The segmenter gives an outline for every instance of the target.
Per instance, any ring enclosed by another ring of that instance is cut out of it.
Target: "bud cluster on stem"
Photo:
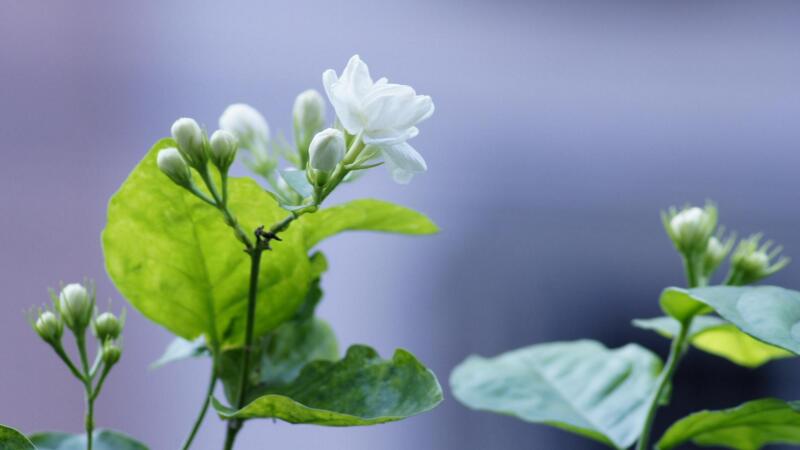
[[[102,389],[105,380],[111,369],[119,360],[122,354],[122,349],[117,343],[124,327],[124,311],[120,318],[109,312],[96,315],[95,287],[89,282],[68,284],[62,287],[59,293],[51,292],[53,310],[40,311],[32,324],[35,331],[55,352],[71,372],[84,386],[87,407],[85,421],[87,449],[91,450],[93,445],[94,415],[94,404]],[[61,342],[65,326],[74,337],[79,356],[79,364],[74,363]],[[97,339],[97,354],[93,364],[89,364],[88,351],[86,343],[86,331],[90,326]]]

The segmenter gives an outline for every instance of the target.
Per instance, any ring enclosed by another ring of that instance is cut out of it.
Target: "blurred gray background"
[[[224,106],[241,100],[261,109],[275,130],[289,131],[293,96],[310,86],[320,89],[323,69],[341,70],[351,54],[360,53],[375,75],[411,85],[434,98],[437,109],[414,142],[431,169],[408,186],[396,186],[381,168],[338,192],[332,202],[367,196],[394,201],[427,212],[443,229],[436,237],[414,238],[369,234],[347,234],[323,244],[331,263],[320,314],[334,324],[343,345],[368,342],[387,355],[396,347],[409,348],[437,372],[448,394],[444,404],[431,413],[399,423],[369,428],[337,429],[250,422],[242,433],[239,449],[564,449],[596,447],[564,432],[465,409],[449,396],[448,371],[471,352],[488,355],[533,343],[591,337],[614,347],[635,340],[665,355],[667,341],[629,326],[630,318],[658,315],[657,298],[662,287],[683,283],[679,260],[661,229],[657,211],[672,204],[717,200],[723,223],[743,233],[763,231],[800,259],[800,181],[796,177],[800,156],[800,4],[795,2],[499,1],[196,2],[55,2],[8,0],[0,4],[0,190],[3,199],[0,217],[0,422],[28,431],[49,430],[81,431],[83,406],[80,386],[26,324],[24,310],[48,301],[46,288],[88,276],[97,279],[101,304],[110,298],[116,310],[125,304],[105,275],[99,239],[107,201],[139,159],[179,116],[190,115],[213,128]],[[125,430],[158,450],[178,448],[200,404],[208,369],[206,362],[184,362],[154,372],[147,369],[172,336],[130,310],[124,355],[98,403],[98,425]],[[673,405],[659,414],[658,429],[685,414],[704,407],[728,407],[761,395],[800,399],[800,362],[786,359],[754,372],[694,351],[680,369]],[[196,449],[221,448],[223,424],[210,413]],[[800,288],[800,263],[769,281]]]

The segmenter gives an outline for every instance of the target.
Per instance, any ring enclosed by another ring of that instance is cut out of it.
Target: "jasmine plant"
[[[129,303],[146,317],[177,335],[154,367],[190,357],[209,358],[208,388],[198,395],[200,408],[181,448],[191,449],[210,407],[227,427],[222,449],[232,449],[243,426],[253,419],[279,419],[287,422],[333,426],[371,425],[400,420],[433,409],[443,398],[436,376],[406,350],[398,349],[390,359],[382,359],[373,348],[354,344],[341,356],[333,329],[315,314],[322,297],[321,278],[327,268],[327,258],[314,248],[323,240],[346,230],[365,230],[414,235],[434,234],[438,227],[421,213],[379,200],[363,199],[324,209],[323,204],[341,184],[354,181],[364,171],[385,164],[395,180],[403,184],[427,169],[424,158],[407,142],[418,134],[417,124],[431,116],[435,108],[430,97],[417,94],[412,87],[372,79],[367,66],[358,56],[352,57],[340,77],[331,69],[322,74],[324,89],[336,115],[328,124],[323,96],[313,89],[300,93],[292,107],[294,142],[271,138],[268,123],[256,109],[241,103],[229,106],[219,118],[219,129],[210,134],[194,118],[180,118],[171,125],[171,136],[156,143],[111,199],[102,241],[108,275]],[[64,440],[49,444],[0,426],[0,444],[63,450],[92,446],[92,405],[109,369],[120,355],[114,343],[123,325],[106,313],[94,319],[96,333],[103,342],[99,368],[70,368],[86,385],[88,404],[86,435],[64,436]],[[59,309],[61,316],[46,311],[37,318],[35,330],[65,359],[58,345],[63,322],[74,331],[83,330],[91,307],[69,303]],[[265,185],[253,179],[230,177],[229,170],[240,153],[245,164]],[[144,445],[113,431],[106,438],[118,440],[106,448],[141,449]],[[96,385],[90,383],[98,369],[101,374]],[[283,159],[291,167],[279,169]],[[83,318],[77,326],[73,316]]]
[[[537,344],[489,358],[471,356],[452,372],[450,382],[455,397],[470,408],[515,416],[526,421],[551,425],[595,440],[617,449],[631,448],[667,450],[689,443],[744,450],[753,450],[774,443],[800,444],[800,403],[771,398],[755,400],[727,410],[697,412],[678,421],[653,445],[651,431],[659,409],[668,405],[671,393],[683,387],[674,385],[674,376],[691,346],[747,367],[755,368],[775,359],[800,355],[800,292],[773,286],[751,286],[785,267],[790,260],[780,255],[782,248],[756,234],[739,241],[719,227],[717,207],[709,203],[702,207],[671,208],[661,214],[664,228],[681,257],[686,275],[686,287],[668,287],[660,296],[660,305],[666,316],[632,321],[636,327],[655,331],[672,341],[668,359],[663,364],[656,354],[634,343],[613,350],[591,340]],[[719,285],[711,286],[715,273],[730,255],[730,269]]]

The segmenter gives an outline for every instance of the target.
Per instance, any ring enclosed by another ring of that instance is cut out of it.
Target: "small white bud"
[[[775,273],[785,267],[789,262],[789,258],[779,256],[783,248],[779,246],[773,247],[773,243],[770,241],[760,244],[762,234],[755,234],[746,239],[741,240],[737,246],[731,258],[731,265],[733,276],[733,284],[742,285],[749,284],[767,277]]]
[[[187,162],[193,166],[199,167],[206,163],[206,155],[204,147],[204,135],[202,130],[195,120],[190,118],[180,118],[174,122],[171,128],[171,132],[173,139],[177,142],[178,148],[186,158]]]
[[[46,311],[41,313],[35,323],[34,328],[43,340],[52,343],[59,341],[63,333],[63,324],[59,318],[51,311]]]
[[[77,332],[84,330],[91,320],[91,316],[94,308],[94,302],[88,290],[83,285],[76,283],[67,285],[63,288],[59,296],[58,308],[64,321],[68,327]]]
[[[109,312],[104,312],[94,319],[94,330],[97,337],[100,341],[104,342],[107,340],[114,340],[118,338],[122,331],[123,326],[120,320],[113,314]]]
[[[296,126],[300,127],[301,131],[310,136],[317,132],[324,127],[325,121],[325,101],[319,92],[313,89],[309,89],[298,95],[295,100],[293,110],[293,114]]]
[[[218,130],[210,137],[211,160],[222,172],[226,172],[235,159],[238,148],[238,142],[236,137],[230,132],[223,130]]]
[[[341,131],[333,128],[328,128],[317,133],[312,140],[309,149],[309,166],[313,169],[324,173],[328,173],[332,172],[343,158],[346,151],[346,147],[344,135]]]
[[[191,172],[181,153],[175,148],[170,147],[160,151],[157,156],[157,164],[160,170],[168,176],[175,183],[184,187],[188,187],[192,180]]]
[[[688,207],[680,211],[673,209],[663,216],[666,229],[678,249],[685,254],[690,253],[704,253],[707,248],[709,240],[716,230],[717,218],[716,208],[709,203],[705,208],[693,207]]]
[[[263,148],[269,140],[270,133],[268,124],[264,117],[255,109],[247,104],[239,103],[228,106],[220,117],[219,122],[220,129],[225,130],[233,134],[245,148],[253,150],[253,147]]]

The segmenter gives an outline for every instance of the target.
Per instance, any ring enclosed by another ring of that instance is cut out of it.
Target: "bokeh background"
[[[666,355],[667,341],[629,326],[630,318],[658,315],[657,298],[662,287],[683,283],[679,260],[661,229],[658,211],[670,205],[714,199],[720,206],[722,223],[742,233],[762,231],[800,258],[800,155],[800,3],[711,1],[473,1],[117,2],[93,1],[81,3],[8,0],[0,3],[0,287],[0,421],[28,432],[47,430],[81,431],[82,389],[27,325],[24,310],[48,301],[46,288],[88,276],[97,279],[101,303],[110,297],[116,309],[125,304],[105,275],[100,240],[107,201],[139,159],[179,116],[190,115],[213,128],[226,104],[244,101],[262,110],[274,130],[289,131],[293,96],[310,86],[321,90],[320,74],[327,68],[341,70],[351,54],[360,53],[377,77],[384,75],[434,97],[437,110],[414,143],[429,162],[430,171],[407,186],[395,186],[381,168],[336,193],[332,202],[367,196],[394,201],[427,212],[443,229],[436,237],[412,238],[371,234],[347,234],[323,244],[331,263],[320,314],[334,324],[343,345],[370,342],[386,355],[398,346],[411,349],[437,372],[448,394],[443,405],[431,413],[399,423],[369,428],[336,429],[252,422],[242,432],[239,449],[590,449],[596,446],[557,430],[467,410],[449,396],[448,371],[469,353],[492,354],[533,343],[590,337],[615,347],[634,340]],[[202,361],[185,362],[154,371],[146,369],[171,339],[169,333],[130,310],[124,355],[98,403],[99,425],[124,430],[159,450],[178,448],[202,399],[208,365]],[[754,372],[694,351],[680,369],[672,406],[659,414],[659,430],[678,417],[704,407],[728,407],[761,395],[800,399],[800,363],[786,359]],[[224,432],[221,422],[210,413],[196,449],[219,449]],[[775,276],[770,282],[800,288],[800,263]]]

